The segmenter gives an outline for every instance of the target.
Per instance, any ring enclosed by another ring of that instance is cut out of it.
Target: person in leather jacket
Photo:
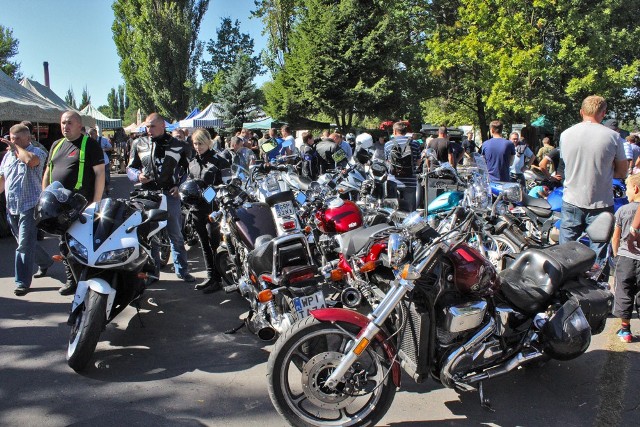
[[[178,186],[185,177],[188,166],[188,160],[184,142],[178,140],[165,132],[165,120],[157,113],[152,113],[146,119],[148,136],[143,136],[137,139],[133,143],[130,156],[130,161],[127,168],[127,177],[134,182],[140,182],[144,190],[161,190],[167,197],[167,207],[169,214],[167,225],[176,275],[186,282],[194,282],[195,278],[188,272],[187,254],[182,233],[181,220],[181,203],[179,197]],[[153,246],[153,256],[159,266],[159,248]],[[159,268],[156,272],[156,278],[159,273]]]
[[[203,203],[202,205],[193,208],[193,215],[195,222],[194,227],[200,242],[207,274],[207,280],[194,286],[196,290],[204,290],[204,293],[211,293],[221,289],[221,276],[215,267],[214,260],[220,241],[220,231],[218,222],[209,222],[208,217],[212,210],[211,204]],[[213,149],[213,142],[207,130],[203,129],[196,129],[192,135],[192,142],[195,155],[189,164],[189,178],[202,181],[205,188],[209,186],[216,186],[222,184],[221,170],[231,166],[224,158],[218,157]]]

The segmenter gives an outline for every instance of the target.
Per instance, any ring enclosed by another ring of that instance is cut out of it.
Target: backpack
[[[401,147],[396,141],[390,149],[389,158],[392,174],[398,177],[408,177],[413,176],[413,155],[409,140]]]

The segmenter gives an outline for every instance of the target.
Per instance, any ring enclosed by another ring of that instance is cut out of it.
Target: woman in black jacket
[[[195,230],[198,236],[202,250],[207,274],[207,280],[194,286],[196,290],[202,290],[206,293],[211,293],[221,289],[221,277],[214,264],[214,257],[220,242],[220,233],[219,224],[209,222],[208,217],[212,210],[212,206],[206,202],[193,208],[195,225]],[[189,178],[203,181],[204,186],[216,186],[222,184],[221,169],[230,167],[224,160],[217,156],[212,148],[213,142],[207,130],[203,129],[196,129],[192,135],[192,143],[195,155],[189,163]]]

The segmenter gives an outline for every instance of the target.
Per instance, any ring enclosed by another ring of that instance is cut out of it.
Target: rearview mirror
[[[147,221],[154,221],[156,222],[168,220],[169,215],[167,210],[160,209],[152,209],[148,211],[147,217]]]
[[[216,194],[215,190],[211,187],[209,185],[203,192],[203,196],[205,200],[209,203],[211,203],[215,198]]]

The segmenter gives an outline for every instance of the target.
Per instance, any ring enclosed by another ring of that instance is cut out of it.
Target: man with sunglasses
[[[195,278],[188,271],[187,255],[181,228],[181,204],[179,196],[178,187],[185,177],[188,169],[188,154],[184,143],[166,132],[164,119],[157,113],[152,113],[146,118],[147,136],[143,136],[134,141],[131,150],[130,161],[127,168],[127,174],[130,181],[142,183],[142,189],[151,190],[161,190],[167,196],[167,207],[169,214],[167,225],[176,276],[186,282],[194,282]],[[159,266],[159,248],[153,248],[154,258]]]

